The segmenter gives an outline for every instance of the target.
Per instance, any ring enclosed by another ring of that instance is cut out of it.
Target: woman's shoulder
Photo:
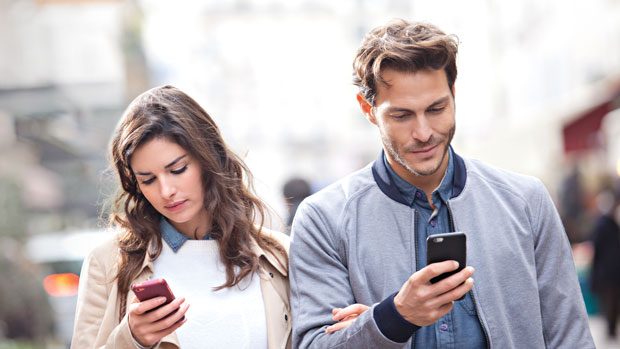
[[[290,237],[287,235],[279,231],[274,230],[263,227],[261,231],[263,236],[265,236],[274,240],[283,247],[287,254],[289,251],[290,241]]]
[[[108,236],[104,239],[89,252],[87,259],[93,259],[99,262],[107,265],[111,263],[116,263],[118,259],[119,253],[119,241],[121,236],[121,232],[117,230],[107,230]]]

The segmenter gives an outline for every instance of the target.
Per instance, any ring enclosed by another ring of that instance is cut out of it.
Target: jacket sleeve
[[[548,193],[542,184],[538,181],[537,198],[532,199],[533,205],[532,210],[534,233],[536,269],[543,327],[543,331],[546,347],[551,348],[562,348],[566,347],[581,348],[594,348],[593,340],[590,332],[587,315],[574,264],[570,246],[559,216]]]
[[[291,303],[293,322],[293,348],[402,348],[407,344],[413,328],[403,343],[393,341],[385,336],[375,320],[375,312],[386,313],[380,309],[390,309],[389,302],[392,298],[379,304],[372,305],[371,309],[365,312],[348,328],[329,334],[325,334],[326,327],[334,323],[332,319],[332,308],[348,306],[356,302],[349,280],[344,248],[341,242],[345,237],[335,238],[339,228],[329,223],[312,204],[304,202],[298,209],[293,223],[290,258]]]
[[[104,322],[111,316],[115,316],[116,312],[106,314],[106,310],[117,305],[108,304],[110,288],[112,289],[106,268],[97,257],[95,250],[88,255],[83,264],[80,280],[73,335],[71,347],[75,349],[90,348],[137,348],[132,337],[126,317],[108,333],[104,333]]]

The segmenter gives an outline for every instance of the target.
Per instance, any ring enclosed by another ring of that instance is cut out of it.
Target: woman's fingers
[[[333,315],[333,320],[336,321],[340,321],[352,315],[359,315],[369,309],[369,307],[363,304],[353,304],[341,309],[337,308],[332,311]]]
[[[162,306],[165,301],[166,297],[158,297],[141,302],[134,299],[130,305],[128,311],[130,331],[135,339],[143,346],[149,346],[157,342],[167,335],[171,333],[184,324],[188,320],[183,318],[189,307],[189,303],[185,303],[185,298],[179,298],[166,305]]]
[[[156,298],[149,299],[145,301],[141,302],[135,297],[132,303],[128,310],[134,314],[140,315],[144,314],[149,311],[156,308],[165,302],[166,298],[164,297],[154,297]]]
[[[357,318],[357,316],[353,316],[349,318],[347,319],[349,320],[341,321],[339,322],[326,328],[326,333],[332,333],[337,331],[348,327],[352,325],[353,323]]]
[[[353,323],[361,314],[369,309],[369,307],[363,304],[353,304],[343,308],[334,308],[332,311],[334,321],[338,321],[337,323],[326,328],[326,333],[331,333],[348,327],[352,325]]]

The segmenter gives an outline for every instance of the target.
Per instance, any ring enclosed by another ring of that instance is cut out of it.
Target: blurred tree
[[[5,237],[1,239],[0,248],[0,295],[0,338],[27,339],[43,342],[45,338],[51,335],[53,328],[53,320],[51,308],[46,295],[41,285],[41,280],[34,267],[24,257],[19,244],[16,240]]]
[[[0,178],[0,281],[0,334],[0,338],[27,339],[41,341],[51,333],[53,323],[51,309],[46,295],[42,287],[42,281],[32,264],[23,255],[20,242],[25,239],[27,213],[22,203],[22,189],[15,181],[5,178]]]
[[[26,228],[26,213],[23,206],[22,199],[22,194],[20,186],[12,180],[4,178],[0,178],[0,237],[10,237],[19,239],[23,239]]]

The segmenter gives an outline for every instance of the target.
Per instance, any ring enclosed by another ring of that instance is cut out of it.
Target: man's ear
[[[358,102],[363,113],[366,117],[371,123],[376,125],[376,120],[374,116],[373,108],[372,107],[361,94],[358,93],[356,96]]]

